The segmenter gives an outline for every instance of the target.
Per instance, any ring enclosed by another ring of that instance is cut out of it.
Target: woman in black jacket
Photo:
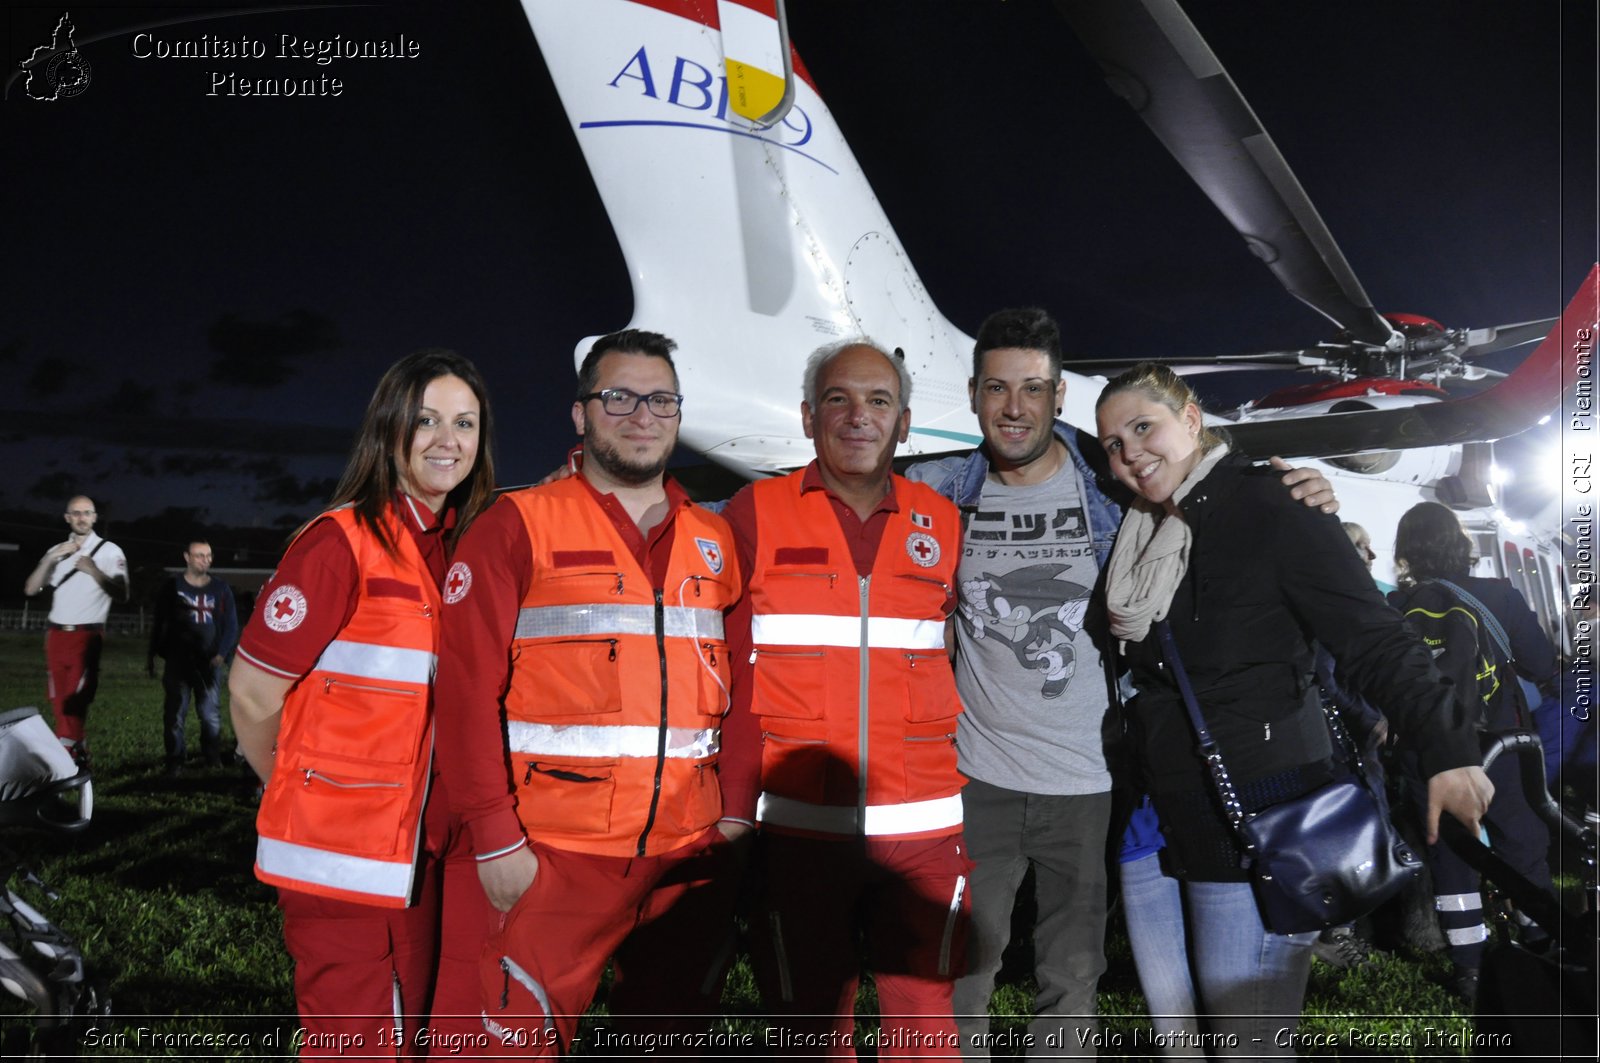
[[[1329,648],[1347,681],[1414,739],[1429,793],[1428,834],[1434,840],[1441,809],[1474,829],[1492,794],[1470,722],[1425,648],[1385,604],[1334,518],[1296,503],[1278,487],[1277,474],[1230,453],[1226,441],[1205,428],[1193,391],[1164,366],[1142,365],[1110,381],[1097,402],[1098,432],[1115,476],[1139,496],[1124,519],[1106,574],[1107,613],[1139,693],[1129,706],[1129,727],[1149,791],[1162,820],[1171,872],[1182,881],[1198,992],[1220,1055],[1293,1054],[1293,1022],[1300,1012],[1315,933],[1275,934],[1262,924],[1243,857],[1195,748],[1196,736],[1151,626],[1167,619],[1205,718],[1248,812],[1304,794],[1335,777],[1328,730],[1310,680],[1314,640]]]
[[[1535,727],[1518,676],[1540,685],[1554,682],[1556,670],[1555,650],[1523,595],[1506,580],[1470,576],[1472,545],[1451,509],[1437,503],[1421,503],[1406,512],[1398,525],[1395,551],[1400,587],[1388,599],[1436,651],[1435,666],[1453,680],[1465,713],[1481,728],[1495,732]],[[1428,852],[1437,912],[1454,969],[1453,989],[1470,1003],[1475,999],[1481,960],[1488,938],[1477,874],[1447,845],[1433,845]],[[1485,819],[1493,846],[1516,871],[1548,893],[1554,889],[1548,864],[1549,830],[1528,803],[1523,787],[1521,758],[1509,755],[1498,758],[1488,773],[1496,792]],[[1524,925],[1524,944],[1547,942],[1549,937],[1536,927]],[[1502,648],[1491,629],[1497,623],[1506,642]]]

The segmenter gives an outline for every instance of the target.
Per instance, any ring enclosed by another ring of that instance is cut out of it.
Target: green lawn
[[[294,1030],[290,965],[280,941],[280,922],[271,892],[252,878],[254,794],[241,771],[195,769],[176,782],[162,777],[160,685],[143,674],[143,646],[130,636],[109,642],[90,728],[95,768],[95,812],[91,828],[72,837],[13,830],[5,837],[60,894],[54,901],[28,891],[27,898],[79,941],[93,972],[109,986],[116,1018],[100,1025],[83,1047],[84,1055],[147,1057],[283,1056]],[[1442,957],[1394,954],[1370,968],[1346,973],[1316,964],[1300,1034],[1330,1038],[1335,1044],[1309,1054],[1429,1056],[1427,1030],[1459,1034],[1472,1028],[1437,982],[1444,969]],[[1149,1057],[1143,1009],[1125,939],[1117,928],[1108,943],[1110,966],[1099,995],[1108,1041],[1102,1056]],[[41,635],[0,634],[0,708],[44,704]],[[995,1034],[1020,1045],[1031,997],[1026,978],[1018,974],[995,995]],[[740,968],[729,983],[727,1029],[758,1030],[758,1005],[748,972]],[[183,1046],[178,1039],[200,1035],[248,1037],[251,1048]],[[22,1024],[20,1003],[0,992],[0,1024]],[[1007,970],[1027,971],[1027,956],[1019,955]],[[1464,1056],[1469,1050],[1446,1045],[1442,1054]],[[199,743],[191,721],[191,756]],[[870,989],[863,994],[864,1011],[871,1006]]]

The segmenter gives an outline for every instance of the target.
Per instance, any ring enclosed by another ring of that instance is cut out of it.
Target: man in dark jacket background
[[[220,709],[221,671],[234,652],[240,632],[233,592],[228,584],[209,575],[214,554],[207,540],[192,539],[184,553],[185,571],[164,581],[156,596],[146,670],[154,679],[156,656],[163,658],[165,770],[168,778],[182,775],[186,749],[186,726],[189,701],[192,694],[200,721],[202,753],[208,765],[220,766]]]

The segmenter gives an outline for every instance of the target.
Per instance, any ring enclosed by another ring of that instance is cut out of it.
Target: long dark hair
[[[1403,515],[1397,527],[1395,549],[1397,576],[1403,586],[1431,579],[1456,579],[1468,575],[1473,559],[1472,543],[1463,530],[1454,512],[1444,505],[1434,502],[1423,502],[1414,506]]]
[[[372,533],[391,555],[398,548],[385,531],[380,516],[401,483],[394,455],[408,452],[416,431],[425,388],[435,379],[453,374],[469,386],[479,403],[479,447],[476,460],[468,475],[448,494],[445,505],[456,507],[457,521],[452,535],[457,538],[493,499],[495,482],[492,455],[492,417],[486,384],[472,361],[448,349],[432,348],[415,351],[393,364],[380,380],[370,400],[348,462],[329,506],[350,505],[359,523]]]

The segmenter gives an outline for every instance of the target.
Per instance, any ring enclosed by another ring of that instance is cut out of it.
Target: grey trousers
[[[1104,947],[1106,911],[1106,843],[1113,796],[1109,793],[1064,796],[1025,794],[971,779],[963,789],[964,828],[969,858],[977,863],[969,884],[972,912],[967,973],[956,982],[953,1001],[964,1059],[988,1059],[988,1004],[1010,935],[1011,917],[1019,887],[1030,864],[1034,868],[1037,917],[1034,929],[1035,974],[1038,985],[1029,1055],[1095,1056],[1097,983],[1106,966]]]

